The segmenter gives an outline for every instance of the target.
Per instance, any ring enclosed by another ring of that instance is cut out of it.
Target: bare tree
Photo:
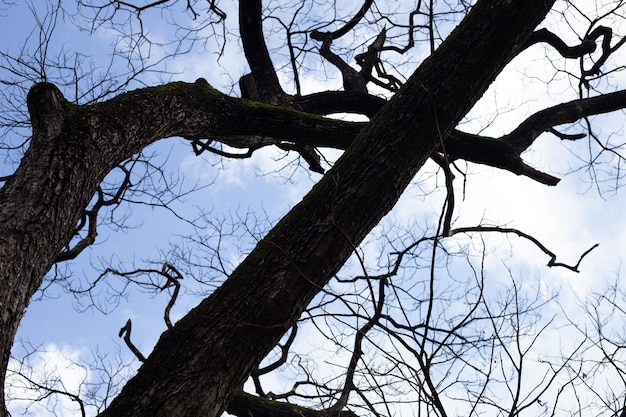
[[[566,264],[536,238],[516,229],[491,226],[453,227],[455,163],[461,160],[500,168],[553,187],[560,179],[527,164],[521,156],[544,131],[573,142],[589,136],[590,165],[607,157],[619,178],[622,160],[619,147],[593,132],[592,116],[626,108],[626,92],[612,88],[610,75],[621,68],[612,61],[624,42],[617,30],[623,2],[598,5],[594,17],[582,12],[577,4],[540,0],[458,2],[444,5],[421,1],[403,12],[367,1],[352,12],[343,12],[334,2],[263,5],[260,0],[239,1],[238,33],[250,71],[239,79],[240,98],[219,92],[204,79],[137,88],[149,71],[164,71],[166,60],[151,55],[160,46],[169,59],[215,40],[221,54],[231,33],[217,1],[100,2],[81,0],[73,11],[52,2],[39,21],[37,48],[3,56],[3,68],[16,77],[5,82],[7,102],[16,107],[2,121],[3,128],[23,134],[2,147],[16,168],[4,173],[0,199],[0,294],[0,367],[4,379],[19,321],[52,265],[75,258],[95,241],[102,212],[141,192],[133,175],[150,180],[161,171],[140,153],[149,145],[163,138],[182,137],[198,155],[207,152],[226,158],[245,158],[268,145],[299,155],[311,171],[325,174],[304,199],[270,230],[234,270],[224,266],[216,249],[214,268],[229,277],[174,326],[168,316],[184,273],[172,262],[127,272],[109,268],[102,276],[114,274],[153,288],[173,292],[164,316],[167,327],[151,354],[139,352],[132,344],[130,320],[120,332],[143,365],[99,415],[218,416],[225,410],[238,415],[390,415],[390,401],[415,403],[421,412],[444,416],[454,414],[448,401],[469,404],[469,414],[492,413],[512,416],[539,409],[548,414],[543,399],[582,348],[572,347],[561,364],[548,362],[529,391],[524,384],[529,356],[546,323],[536,311],[543,300],[521,297],[515,277],[497,300],[486,295],[482,262],[467,261],[472,274],[461,285],[466,291],[447,292],[444,283],[460,282],[439,272],[451,251],[446,242],[467,234],[503,233],[528,240],[549,258],[548,264],[576,271],[587,250],[576,264]],[[497,77],[521,52],[543,45],[574,84],[577,98],[536,112],[498,138],[462,131],[458,126]],[[392,259],[373,274],[360,255],[360,244],[395,204],[430,158],[438,164],[445,180],[445,203],[435,229],[392,243]],[[61,16],[95,32],[100,27],[118,32],[125,47],[111,54],[128,64],[122,75],[93,73],[76,64],[62,52],[53,59],[49,49],[56,22]],[[299,327],[315,327],[341,350],[341,381],[319,380],[293,351]],[[341,73],[341,86],[305,94],[302,82],[316,54],[329,71]],[[304,376],[288,393],[269,393],[263,388],[262,377],[289,362]],[[578,15],[576,42],[563,41],[549,26],[536,29],[551,11]],[[148,12],[172,18],[182,6],[189,19],[171,18],[175,41],[159,44],[150,36]],[[277,399],[313,398],[317,407],[286,407]],[[345,151],[329,170],[321,152],[324,148]],[[363,273],[342,278],[340,270],[351,256]],[[74,393],[30,380],[36,388],[68,396],[85,406]],[[351,122],[324,117],[336,113],[366,115],[368,122]],[[409,264],[426,271],[417,285],[407,287]],[[580,122],[586,133],[561,131],[563,126]],[[167,207],[166,191],[153,190],[158,205]],[[240,390],[249,377],[258,396]],[[507,400],[493,394],[494,384],[504,388]],[[291,76],[292,94],[279,76]],[[285,35],[278,42],[271,34]]]

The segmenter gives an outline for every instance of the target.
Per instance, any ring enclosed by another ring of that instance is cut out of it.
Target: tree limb
[[[564,58],[579,58],[586,54],[593,53],[596,49],[596,44],[595,39],[590,36],[581,41],[580,45],[573,46],[569,46],[560,38],[557,35],[545,28],[543,28],[533,32],[524,46],[524,49],[538,43],[547,43],[557,50]]]
[[[239,82],[242,91],[242,95],[246,98],[256,99],[255,93],[261,101],[267,103],[278,104],[285,95],[281,87],[266,45],[262,25],[262,0],[239,0],[239,23],[240,33],[245,55],[248,63],[251,69],[251,77]],[[253,90],[252,96],[248,93]]]
[[[367,127],[361,131],[350,148],[300,203],[293,208],[257,245],[219,288],[162,335],[151,355],[102,415],[171,416],[219,416],[224,409],[229,398],[293,324],[311,301],[342,266],[354,249],[393,206],[430,156],[478,100],[552,6],[552,0],[512,0],[505,3],[480,0],[445,42],[425,61]],[[171,396],[185,396],[185,401],[172,401]],[[140,402],[136,401],[138,392],[142,394]]]
[[[227,412],[238,417],[357,417],[356,413],[348,410],[343,410],[339,412],[331,412],[324,410],[313,410],[309,408],[263,398],[251,395],[242,391],[236,391],[226,407]]]
[[[315,29],[311,34],[311,38],[318,41],[322,41],[328,37],[329,37],[333,40],[340,38],[346,34],[355,27],[358,23],[365,15],[370,8],[373,3],[373,0],[365,0],[365,1],[357,13],[351,18],[349,22],[339,29],[335,30],[337,31],[323,33]]]
[[[132,323],[131,319],[128,319],[126,324],[120,330],[118,336],[124,340],[126,344],[140,362],[145,362],[146,358],[144,356],[136,347],[131,340]]]
[[[474,227],[466,227],[454,229],[450,232],[450,236],[461,233],[482,232],[494,232],[508,234],[514,234],[529,241],[550,257],[547,266],[550,267],[562,267],[578,273],[579,272],[579,267],[584,257],[585,257],[594,249],[599,246],[599,244],[595,244],[585,251],[579,258],[576,264],[574,265],[565,264],[561,262],[557,262],[557,257],[555,253],[551,251],[536,238],[526,233],[514,228],[506,228],[494,226],[476,226]]]
[[[575,100],[559,104],[537,112],[526,119],[515,129],[510,133],[502,137],[501,140],[512,147],[516,152],[520,153],[527,149],[541,133],[549,131],[556,126],[568,123],[572,123],[584,117],[594,115],[606,113],[626,108],[626,90],[623,90],[594,97]]]

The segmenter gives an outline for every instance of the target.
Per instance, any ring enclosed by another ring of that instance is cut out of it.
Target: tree
[[[220,416],[232,397],[283,337],[371,231],[391,209],[429,157],[435,160],[449,176],[449,165],[459,159],[505,169],[551,186],[559,179],[528,166],[520,156],[543,132],[550,131],[565,139],[581,139],[580,135],[565,135],[554,130],[557,126],[624,108],[625,91],[591,94],[593,82],[602,75],[602,67],[623,42],[613,40],[611,29],[591,19],[579,45],[569,46],[546,28],[536,30],[555,2],[543,0],[479,1],[471,7],[462,1],[458,6],[466,14],[442,44],[436,45],[432,15],[428,21],[432,52],[404,82],[386,72],[380,56],[388,47],[388,30],[382,27],[364,53],[355,57],[361,71],[357,71],[332,50],[335,43],[354,28],[374,5],[370,0],[344,25],[334,31],[325,31],[325,22],[318,22],[307,35],[319,44],[319,54],[342,73],[343,90],[299,95],[299,78],[295,77],[296,95],[284,92],[264,38],[261,0],[239,1],[239,31],[250,72],[239,80],[243,98],[234,98],[216,91],[203,78],[191,83],[177,82],[125,92],[110,98],[111,88],[88,104],[69,102],[58,87],[44,80],[31,87],[26,99],[33,133],[16,170],[6,177],[0,195],[0,277],[4,291],[0,297],[1,353],[4,378],[18,324],[30,300],[53,264],[75,257],[94,240],[99,207],[119,201],[120,193],[104,193],[101,185],[109,173],[142,151],[147,145],[164,138],[181,137],[190,141],[198,153],[212,149],[207,137],[236,148],[254,150],[271,145],[298,152],[314,171],[323,171],[316,148],[334,148],[346,151],[305,198],[264,237],[219,288],[165,333],[137,373],[101,415],[141,415]],[[581,91],[589,89],[588,96],[541,110],[498,139],[461,132],[457,127],[503,69],[521,52],[539,43],[546,43],[568,59],[579,59]],[[451,229],[451,214],[446,214],[434,241],[471,231],[515,233],[531,241],[551,257],[550,265],[561,265],[552,253],[532,237],[515,230],[499,228]],[[98,18],[113,20],[118,10],[131,10],[141,20],[141,13],[152,7],[170,7],[167,0],[139,7],[127,2],[115,1],[97,7],[82,1],[78,4],[96,8]],[[345,411],[348,396],[356,389],[348,382],[326,415]],[[347,122],[321,116],[339,112],[365,114],[371,118],[367,123]],[[239,393],[228,409],[243,416],[253,406],[241,406],[254,399]],[[370,82],[394,93],[388,101],[368,93]],[[446,415],[434,385],[429,387],[433,409]],[[411,16],[409,46],[413,45],[413,15],[423,13],[421,1]],[[212,0],[207,6],[219,19],[226,17]],[[86,236],[73,245],[75,235],[85,228]],[[188,9],[196,15],[197,3],[188,1]],[[511,414],[518,413],[523,404],[518,402]],[[388,283],[380,278],[381,295]],[[260,411],[266,403],[257,401],[255,407]],[[601,40],[601,52],[591,57]],[[496,313],[485,316],[496,321]]]

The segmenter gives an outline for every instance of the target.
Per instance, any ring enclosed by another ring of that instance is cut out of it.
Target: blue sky
[[[537,167],[558,175],[568,173],[557,187],[549,187],[492,168],[469,166],[465,183],[460,175],[456,182],[455,226],[474,226],[480,223],[516,227],[534,236],[557,254],[562,262],[574,264],[583,252],[596,243],[601,245],[584,260],[579,275],[563,269],[550,269],[545,266],[549,259],[535,247],[512,237],[508,239],[498,235],[483,236],[489,255],[485,261],[485,269],[496,286],[510,284],[509,269],[527,290],[545,295],[560,292],[560,306],[548,306],[546,316],[559,313],[560,308],[568,308],[573,318],[582,313],[576,306],[591,291],[600,291],[620,274],[622,251],[626,244],[623,191],[611,189],[612,183],[603,183],[600,192],[585,170],[570,172],[583,165],[575,156],[586,157],[587,143],[563,144],[554,136],[544,135],[525,157]],[[155,144],[150,150],[167,157],[167,170],[184,176],[186,184],[211,185],[172,205],[184,216],[195,219],[200,209],[222,219],[253,211],[273,223],[299,201],[320,176],[300,168],[287,167],[285,171],[273,172],[285,166],[284,154],[270,150],[259,152],[253,159],[217,162],[217,157],[195,158],[189,145],[178,139],[168,139]],[[161,316],[169,297],[164,293],[154,294],[133,290],[107,316],[92,308],[78,314],[80,307],[75,298],[53,285],[42,300],[31,304],[21,325],[19,339],[87,361],[94,349],[117,352],[115,346],[121,345],[117,333],[129,317],[133,319],[133,341],[147,355],[165,327]],[[540,63],[547,51],[537,47],[518,58],[514,66],[501,75],[463,125],[464,129],[493,136],[505,133],[534,111],[576,97],[563,72],[557,72],[557,82],[544,83],[551,75]],[[193,233],[193,229],[164,209],[133,205],[128,222],[133,228],[121,232],[100,227],[97,243],[69,266],[75,282],[86,282],[98,275],[91,266],[103,260],[118,260],[126,267],[160,266],[160,251],[167,253],[171,245],[181,245],[185,236]],[[443,201],[442,176],[432,163],[418,175],[414,184],[362,249],[372,270],[379,261],[377,237],[391,229],[391,222],[433,230]],[[219,66],[202,54],[191,54],[168,63],[168,69],[176,73],[172,78],[192,81],[201,76],[226,93],[246,70],[235,37],[229,37]],[[89,36],[60,20],[52,45],[89,54],[97,61],[107,57],[106,49],[114,39],[113,34],[104,30]],[[25,4],[19,4],[0,14],[1,51],[18,51],[34,20]],[[226,257],[233,265],[254,245],[254,238],[240,229],[228,242]],[[173,311],[174,318],[181,316],[198,302],[196,291],[204,291],[191,280],[184,280],[183,294]],[[603,135],[609,132],[619,137],[622,133],[623,114],[619,112],[602,118]],[[327,89],[319,74],[333,72],[317,63],[316,70],[305,81],[306,89]],[[300,348],[313,349],[318,341],[313,331]],[[566,344],[577,337],[574,332],[566,334],[553,330]],[[159,39],[163,25],[152,24],[151,33]],[[610,80],[616,86],[624,85],[618,72]],[[288,389],[291,380],[275,380],[276,384]],[[122,345],[120,351],[128,362],[133,358]],[[227,10],[230,21],[236,22],[234,10]],[[156,82],[157,74],[148,74],[149,82]],[[465,247],[466,241],[460,239],[457,245]],[[460,274],[468,273],[459,267]]]

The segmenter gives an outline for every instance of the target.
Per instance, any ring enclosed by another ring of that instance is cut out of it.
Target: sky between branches
[[[562,262],[575,264],[581,254],[597,242],[601,245],[583,260],[579,275],[563,269],[545,267],[549,259],[535,247],[515,239],[492,235],[485,236],[487,276],[496,286],[510,282],[509,270],[526,290],[549,296],[559,292],[559,305],[545,309],[546,318],[567,309],[573,318],[582,313],[578,306],[590,292],[600,292],[620,276],[622,248],[626,247],[626,198],[621,188],[603,177],[595,178],[585,169],[586,143],[563,144],[553,135],[545,134],[524,157],[534,166],[563,178],[557,187],[549,187],[499,170],[460,163],[467,175],[456,180],[455,227],[485,224],[512,226],[534,236],[556,253]],[[146,151],[160,154],[157,160],[165,161],[168,172],[184,176],[185,187],[209,185],[173,204],[182,215],[194,219],[201,210],[233,221],[254,212],[262,222],[254,236],[240,229],[227,244],[227,259],[233,268],[268,227],[297,203],[321,176],[286,162],[297,158],[276,150],[264,150],[247,160],[222,160],[216,156],[194,157],[188,144],[178,138],[161,141]],[[88,361],[94,350],[118,352],[124,362],[132,362],[132,355],[116,335],[129,317],[133,319],[133,341],[147,355],[165,326],[161,314],[169,299],[166,293],[153,295],[136,289],[120,299],[115,309],[102,306],[108,315],[89,307],[90,300],[66,294],[58,285],[52,285],[30,306],[20,328],[15,353],[19,355],[24,345],[42,348],[45,352],[35,366],[57,367],[66,381],[92,377],[61,357],[68,356],[75,362]],[[562,72],[555,77],[537,62],[556,55],[546,47],[537,46],[521,54],[494,84],[460,128],[464,130],[494,136],[506,133],[532,112],[576,97],[576,90]],[[60,266],[59,273],[72,275],[80,282],[92,281],[99,273],[93,269],[109,261],[128,268],[158,264],[171,245],[182,245],[182,236],[193,233],[193,229],[166,210],[144,206],[121,207],[120,211],[128,213],[129,230],[100,229],[97,243],[68,266]],[[170,79],[192,81],[201,76],[221,91],[237,95],[236,80],[247,71],[236,36],[228,36],[223,56],[216,60],[221,44],[218,40],[207,46],[211,53],[198,50],[164,63],[173,74],[146,73],[142,81],[149,85]],[[434,164],[429,164],[391,213],[362,248],[373,269],[380,255],[378,236],[393,230],[392,225],[412,225],[432,232],[444,199],[443,177]],[[116,34],[101,30],[90,36],[59,17],[50,48],[83,51],[86,60],[93,59],[96,66],[106,66],[107,52]],[[17,54],[32,31],[36,21],[29,7],[42,19],[46,10],[40,2],[13,5],[0,13],[0,51]],[[173,318],[179,318],[198,302],[198,293],[209,293],[213,287],[185,280],[182,297],[174,307]],[[330,75],[332,88],[341,84],[337,73],[319,61],[309,63],[318,70],[306,78],[305,91],[328,90],[328,82],[318,74]],[[600,116],[602,133],[619,137],[623,134],[623,113]],[[155,17],[147,14],[145,22],[155,40],[169,35]],[[226,5],[228,32],[236,33],[236,10],[232,1]],[[581,336],[572,331],[555,336],[565,345]],[[619,72],[610,77],[616,88],[624,88],[623,75]],[[290,380],[274,380],[278,391],[288,389]],[[287,71],[281,77],[286,88],[293,87]],[[150,59],[158,60],[161,51],[153,47]],[[561,17],[553,13],[548,20],[550,26]],[[13,165],[7,162],[1,175],[11,171]],[[16,416],[24,403],[12,404]],[[33,407],[32,415],[47,415],[37,408]],[[330,159],[337,157],[338,152],[326,152]],[[70,98],[72,91],[63,91]]]

